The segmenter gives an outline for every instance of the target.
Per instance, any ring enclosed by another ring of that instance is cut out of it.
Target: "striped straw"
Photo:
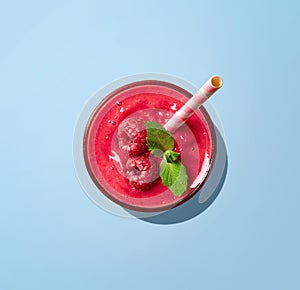
[[[183,105],[163,127],[171,133],[174,133],[180,126],[184,124],[189,117],[210,97],[219,89],[223,86],[223,79],[218,76],[213,76]]]

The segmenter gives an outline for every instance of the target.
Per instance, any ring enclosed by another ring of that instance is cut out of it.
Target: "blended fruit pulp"
[[[188,188],[181,196],[176,197],[162,182],[157,171],[157,177],[150,188],[143,190],[138,190],[131,185],[126,174],[126,164],[130,157],[129,153],[120,146],[120,137],[118,133],[118,127],[130,119],[158,122],[163,126],[188,99],[192,94],[174,85],[158,81],[142,81],[125,86],[113,92],[102,101],[93,113],[86,128],[83,146],[85,162],[90,175],[94,182],[102,193],[117,203],[129,209],[140,211],[160,211],[172,208],[191,197],[201,182],[205,179],[212,161],[215,147],[214,141],[215,133],[210,118],[203,107],[195,112],[173,135],[177,152],[180,152],[181,163],[186,167],[188,178]],[[157,162],[159,169],[159,161],[157,157],[153,162]]]

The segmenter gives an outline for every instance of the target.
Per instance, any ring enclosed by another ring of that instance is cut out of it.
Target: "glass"
[[[131,202],[124,192],[119,193],[115,190],[111,190],[101,172],[101,166],[97,168],[97,162],[93,164],[93,160],[96,151],[88,151],[88,144],[91,144],[95,138],[99,123],[104,122],[105,116],[110,116],[107,124],[103,128],[115,128],[110,132],[116,131],[118,125],[124,117],[120,116],[127,108],[123,106],[127,98],[141,94],[151,94],[157,96],[165,94],[166,98],[171,97],[183,103],[197,90],[197,88],[183,80],[173,76],[160,74],[153,74],[149,73],[126,77],[116,81],[107,86],[94,95],[86,105],[80,116],[75,130],[74,141],[74,162],[78,177],[81,184],[89,197],[98,205],[108,211],[121,216],[132,217],[130,212],[134,211],[135,215],[148,216],[154,215],[175,207],[189,200],[204,185],[213,165],[217,148],[216,139],[216,135],[213,121],[203,105],[196,114],[201,122],[198,124],[206,128],[201,130],[209,135],[209,152],[201,153],[202,148],[197,148],[204,157],[199,159],[201,161],[195,178],[190,182],[191,189],[180,197],[172,197],[164,192],[155,193],[148,197],[146,192],[143,198],[133,198]],[[147,110],[151,110],[151,115],[158,113],[158,115],[172,113],[172,111],[148,105],[144,107],[137,107],[139,111],[146,115]],[[114,119],[111,113],[114,109],[121,113]],[[109,136],[102,136],[103,138],[108,137],[116,138],[114,134]],[[172,110],[176,111],[176,105],[174,102]],[[179,143],[182,136],[176,136]],[[115,173],[115,166],[113,174],[117,175],[120,173]],[[183,160],[186,154],[182,154]],[[131,115],[127,113],[126,118]],[[186,161],[190,164],[190,159]],[[141,200],[141,202],[136,202],[136,200]]]

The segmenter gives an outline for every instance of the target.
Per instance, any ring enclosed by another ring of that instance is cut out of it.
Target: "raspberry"
[[[145,130],[138,132],[130,142],[128,146],[128,150],[129,154],[133,156],[138,155],[142,155],[142,154],[147,152],[148,150],[146,138],[147,136],[147,131]]]
[[[126,175],[129,181],[129,184],[134,188],[138,190],[146,190],[150,188],[154,183],[158,177],[159,173],[158,170],[158,166],[155,160],[150,156],[143,155],[141,156],[137,156],[129,158],[126,164]]]
[[[118,140],[119,146],[122,150],[127,151],[131,156],[140,155],[144,153],[148,150],[146,143],[146,136],[147,134],[145,128],[145,121],[140,118],[128,118],[123,120],[121,124],[119,125],[117,133]]]

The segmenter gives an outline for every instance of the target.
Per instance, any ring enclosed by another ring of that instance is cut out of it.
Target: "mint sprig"
[[[146,122],[147,137],[146,138],[148,147],[152,154],[163,158],[160,164],[160,176],[164,185],[168,187],[172,192],[176,196],[180,196],[186,191],[187,187],[187,176],[186,169],[182,163],[178,159],[180,153],[173,151],[174,145],[174,137],[157,122]]]

